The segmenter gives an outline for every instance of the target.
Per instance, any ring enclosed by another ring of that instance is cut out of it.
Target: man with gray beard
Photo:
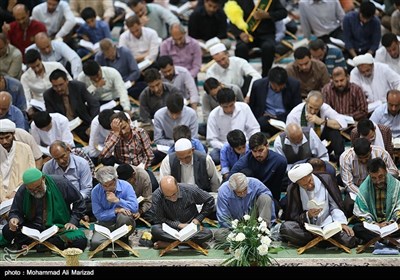
[[[45,241],[54,245],[61,250],[68,248],[77,248],[84,250],[87,244],[87,239],[83,231],[78,228],[79,222],[83,216],[85,211],[85,203],[82,196],[79,192],[67,179],[62,176],[51,176],[43,174],[38,168],[29,168],[22,175],[23,183],[19,188],[14,198],[9,215],[8,223],[4,226],[2,231],[4,239],[9,243],[13,243],[16,249],[20,249],[25,245],[31,244],[34,240],[23,234],[21,230],[23,226],[38,230],[41,232],[54,225],[59,227],[60,231]],[[36,250],[39,249],[37,244]]]

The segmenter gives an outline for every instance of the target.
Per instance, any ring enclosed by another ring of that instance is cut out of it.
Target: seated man
[[[87,239],[84,232],[78,228],[79,222],[83,216],[85,211],[85,204],[81,195],[68,180],[61,176],[51,176],[45,175],[39,170],[35,168],[29,168],[22,175],[23,184],[18,190],[15,196],[9,215],[9,222],[3,228],[2,232],[4,237],[8,242],[16,244],[18,250],[24,245],[32,243],[32,239],[22,233],[19,229],[25,226],[42,231],[56,224],[60,229],[58,233],[45,241],[55,245],[58,249],[63,250],[67,248],[78,248],[84,251],[87,245]]]
[[[275,221],[275,209],[271,192],[262,182],[255,178],[247,177],[242,173],[235,173],[230,177],[228,182],[223,183],[219,189],[218,193],[217,208],[217,216],[219,224],[221,227],[215,234],[215,239],[223,243],[230,231],[231,223],[234,219],[241,219],[246,214],[250,215],[255,207],[257,210],[257,217],[261,217],[270,229],[272,223]]]
[[[359,187],[359,191],[355,201],[353,213],[360,221],[360,223],[356,223],[353,227],[355,235],[366,243],[379,235],[367,229],[363,225],[363,221],[377,225],[381,228],[395,222],[399,223],[400,214],[399,210],[400,204],[400,200],[398,195],[400,190],[400,181],[395,179],[392,175],[387,172],[387,168],[385,162],[380,158],[373,158],[367,164],[368,176]],[[400,235],[400,231],[397,231],[389,236],[398,238]]]
[[[190,140],[185,138],[182,138],[175,142],[175,152],[168,154],[163,160],[160,167],[160,178],[162,179],[164,176],[171,175],[175,177],[179,183],[183,183],[196,185],[201,189],[211,192],[217,192],[220,185],[220,181],[218,177],[218,173],[214,164],[210,156],[202,152],[195,151]]]
[[[146,221],[151,222],[153,218],[149,211],[152,206],[152,186],[150,178],[148,174],[144,169],[140,167],[127,164],[122,164],[117,167],[118,178],[125,181],[129,182],[132,186],[135,192],[137,198],[143,197],[143,201],[139,204],[138,208],[138,212],[132,214],[136,221],[141,217],[145,219]]]
[[[119,180],[115,168],[111,166],[105,166],[98,169],[96,173],[96,179],[100,182],[92,189],[92,205],[93,213],[97,220],[98,224],[106,227],[111,231],[119,228],[124,225],[132,226],[132,230],[123,237],[122,236],[122,241],[128,244],[128,236],[133,233],[135,229],[135,220],[133,214],[138,212],[138,207],[137,198],[135,192],[130,184],[123,180]],[[96,231],[94,231],[90,244],[90,251],[94,250],[105,241],[108,239]]]
[[[152,227],[151,231],[155,249],[161,249],[166,247],[177,240],[170,235],[162,230],[162,222],[175,229],[180,230],[187,226],[190,222],[200,226],[200,229],[190,240],[201,246],[206,242],[211,239],[213,234],[210,229],[201,226],[203,219],[214,211],[215,205],[214,198],[209,194],[203,190],[190,184],[178,183],[173,176],[166,176],[160,180],[160,187],[153,194],[153,202],[155,223]],[[199,213],[196,205],[202,205],[203,205]]]
[[[339,189],[329,174],[313,174],[313,168],[311,164],[307,163],[302,163],[294,166],[288,173],[289,179],[294,183],[288,186],[288,195],[287,210],[285,214],[285,222],[281,225],[280,232],[282,238],[286,241],[298,246],[304,246],[316,237],[304,228],[304,223],[309,223],[315,225],[321,226],[335,222],[342,224],[342,231],[332,236],[332,238],[347,247],[351,248],[356,246],[356,241],[353,230],[347,224],[347,219],[343,211],[343,203]],[[310,199],[314,199],[318,202],[324,202],[323,208],[308,208],[307,204]]]
[[[227,143],[224,144],[220,152],[221,170],[221,174],[224,181],[229,177],[229,172],[237,161],[249,151],[249,148],[244,134],[240,129],[235,129],[230,131],[227,135]]]
[[[35,167],[35,160],[30,146],[22,142],[14,140],[16,125],[12,121],[4,119],[5,120],[0,120],[0,200],[1,202],[7,199],[13,198],[18,188],[22,183],[22,176],[25,170],[29,168]]]

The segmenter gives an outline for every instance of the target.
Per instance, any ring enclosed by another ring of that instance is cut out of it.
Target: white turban
[[[209,49],[209,51],[212,56],[216,54],[221,52],[226,51],[226,49],[225,45],[221,43],[218,43],[214,45]]]
[[[288,173],[288,176],[290,180],[294,183],[306,176],[312,173],[313,169],[312,165],[309,163],[300,163],[302,164],[297,164],[293,167],[291,169]]]
[[[181,138],[175,142],[175,150],[176,152],[189,150],[192,149],[192,144],[190,140],[186,138]]]
[[[369,53],[367,53],[363,55],[359,55],[353,58],[353,62],[356,67],[362,64],[373,64],[374,62],[374,60],[371,54]]]
[[[14,133],[16,129],[16,127],[15,123],[8,119],[1,119],[0,122],[0,133],[7,133],[11,132]]]

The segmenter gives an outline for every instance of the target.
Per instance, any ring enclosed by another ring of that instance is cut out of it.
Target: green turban
[[[42,173],[39,169],[35,168],[29,168],[24,172],[22,177],[24,184],[29,184],[33,182],[37,181],[42,178],[43,174]]]

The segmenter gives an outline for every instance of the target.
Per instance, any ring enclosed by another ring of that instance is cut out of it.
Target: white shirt
[[[49,131],[45,131],[37,127],[34,121],[31,122],[31,133],[35,140],[38,145],[45,146],[49,146],[56,140],[60,140],[74,147],[75,145],[73,140],[73,136],[69,128],[69,122],[67,118],[63,115],[58,113],[50,113],[51,119],[51,128]]]
[[[61,38],[65,36],[71,32],[74,27],[76,23],[75,17],[72,12],[67,2],[63,1],[59,1],[57,7],[53,13],[48,13],[47,2],[42,3],[34,7],[32,11],[32,19],[35,19],[45,24],[47,32],[50,37],[55,36],[55,38]]]
[[[22,74],[21,78],[21,82],[23,86],[28,108],[31,107],[30,104],[31,99],[36,99],[44,104],[43,93],[48,89],[52,87],[52,85],[49,79],[50,74],[55,70],[58,69],[62,70],[67,73],[68,80],[72,80],[72,79],[68,72],[62,64],[58,62],[42,62],[44,66],[45,72],[42,77],[37,76],[33,70],[29,68]]]
[[[255,80],[261,79],[261,76],[245,59],[233,56],[234,57],[229,57],[229,64],[228,68],[222,68],[219,64],[215,63],[207,70],[206,74],[206,78],[213,77],[225,84],[235,84],[241,88],[244,83],[244,76],[252,76],[253,78],[250,84],[249,89],[247,95],[242,94],[246,96],[250,96],[252,85]]]
[[[397,73],[400,74],[400,56],[397,58],[392,58],[384,46],[382,46],[376,51],[375,60],[376,62],[380,62],[381,63],[386,64],[393,70]]]
[[[386,99],[387,92],[392,89],[396,89],[400,88],[400,75],[398,74],[387,65],[375,61],[374,65],[372,77],[366,78],[361,74],[356,66],[350,73],[350,81],[360,86],[367,98],[368,104],[379,100],[385,103]]]
[[[218,177],[218,173],[214,163],[209,154],[206,157],[206,164],[207,174],[210,179],[211,191],[213,192],[217,192],[220,185],[220,181]],[[190,164],[181,164],[181,179],[180,183],[195,184],[194,172],[193,167],[193,157]],[[160,181],[164,176],[171,175],[171,169],[169,159],[169,154],[163,160],[160,167]]]
[[[30,46],[25,50],[27,51],[30,49],[35,49],[39,51],[41,55],[42,61],[48,62],[51,61],[56,62],[60,62],[65,68],[68,62],[71,64],[71,71],[74,79],[77,79],[79,74],[82,72],[82,61],[78,54],[73,50],[69,46],[63,42],[59,41],[51,41],[52,48],[52,52],[49,54],[43,54],[35,44]]]
[[[301,144],[292,144],[288,138],[286,137],[284,140],[284,144],[292,146],[293,149],[295,153],[298,153],[299,147],[304,144],[304,143],[309,142],[309,144],[312,155],[324,161],[329,161],[328,151],[327,150],[325,146],[320,139],[316,134],[313,129],[310,129],[309,137],[308,141],[304,134],[302,140]],[[279,136],[275,138],[274,145],[274,151],[286,157],[283,151],[282,146],[281,137]],[[287,169],[288,172],[291,169],[294,164],[289,164],[288,162]]]
[[[223,145],[227,140],[226,136],[231,130],[238,129],[242,131],[245,135],[247,140],[255,133],[260,131],[260,126],[258,122],[254,116],[250,108],[246,103],[242,102],[235,102],[235,108],[231,116],[224,113],[221,106],[214,108],[211,112],[208,119],[207,130],[207,141],[211,147],[221,149]]]
[[[137,38],[128,30],[122,33],[119,39],[119,45],[127,47],[131,52],[135,58],[139,55],[149,52],[145,58],[153,62],[156,60],[159,53],[159,49],[162,40],[158,36],[156,31],[150,28],[146,27],[142,27],[142,36],[139,38]]]
[[[346,128],[348,126],[347,122],[343,116],[337,112],[329,105],[325,103],[323,103],[320,109],[320,116],[323,120],[324,119],[326,118],[335,120],[340,124],[341,128],[341,129]],[[307,103],[303,102],[294,107],[288,115],[286,120],[286,124],[292,123],[296,123],[300,125],[301,127],[301,115],[303,108],[306,104]],[[308,122],[307,127],[310,127],[314,129],[314,123]],[[321,130],[323,130],[324,126],[325,125],[321,125]]]
[[[124,111],[129,111],[131,107],[126,87],[121,75],[115,68],[105,66],[101,66],[102,76],[105,81],[105,85],[100,88],[95,88],[95,86],[90,79],[88,75],[87,77],[84,72],[81,72],[78,77],[78,80],[86,84],[88,91],[97,98],[101,101],[109,101],[114,100],[118,98],[120,99],[120,103]]]
[[[104,148],[104,143],[106,138],[110,132],[111,131],[104,128],[100,125],[98,120],[98,116],[97,116],[92,120],[90,128],[90,134],[88,146],[84,148],[85,152],[87,152],[90,157],[98,157],[102,149],[103,146]]]

